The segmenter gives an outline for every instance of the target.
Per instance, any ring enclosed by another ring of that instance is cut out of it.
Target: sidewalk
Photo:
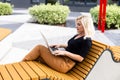
[[[49,44],[58,43],[66,43],[68,39],[72,37],[75,33],[76,35],[76,29],[74,23],[74,19],[78,16],[82,14],[90,15],[88,14],[90,13],[79,12],[81,13],[75,12],[71,12],[67,19],[67,27],[61,27],[55,26],[43,25],[31,23],[27,23],[31,20],[31,16],[29,15],[27,10],[21,9],[15,9],[13,13],[13,15],[4,16],[0,16],[0,27],[2,27],[9,28],[13,30],[13,33],[11,34],[2,41],[0,43],[0,50],[2,51],[0,57],[0,64],[10,63],[16,61],[20,61],[35,45],[40,44],[45,44],[43,39],[40,35],[40,32],[38,31],[42,31],[44,35],[45,35],[48,40]],[[101,33],[100,31],[96,30],[96,33],[93,39],[109,45],[120,45],[120,30],[108,30],[104,32],[106,33]],[[6,47],[7,46],[9,47]]]

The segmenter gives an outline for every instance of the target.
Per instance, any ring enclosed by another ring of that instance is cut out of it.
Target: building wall
[[[10,1],[10,3],[14,5],[14,8],[27,8],[32,6],[36,4],[45,3],[46,0],[37,0],[40,2],[38,3],[32,3],[32,0],[2,0],[3,2]],[[83,11],[81,12],[88,12],[90,9],[91,8],[95,6],[96,5],[92,6],[94,5],[90,6],[86,5],[82,4],[84,5],[81,5],[77,4],[79,5],[73,4],[69,4],[71,5],[66,4],[64,5],[68,5],[70,7],[71,11],[79,12]],[[62,4],[64,4],[62,0],[60,0],[58,1]],[[97,0],[97,4],[99,1]]]
[[[11,0],[11,4],[13,4],[15,8],[25,8],[29,6],[31,6],[31,4],[30,0]]]
[[[27,8],[31,6],[36,4],[45,3],[45,0],[37,0],[40,2],[38,3],[32,3],[32,0],[0,0],[3,2],[8,2],[14,5],[15,8]]]
[[[14,5],[15,8],[26,8],[36,4],[42,3],[46,3],[44,2],[48,0],[0,0],[3,2],[9,2]],[[80,2],[81,3],[83,3],[81,6],[81,4],[75,4],[74,5],[73,1],[75,2],[75,3],[80,3],[78,2],[77,2],[74,1],[76,1],[78,1],[76,0],[69,0],[71,1],[67,4],[66,4],[65,0],[57,0],[62,4],[64,4],[69,6],[78,6],[78,7],[82,6],[86,7],[87,5],[84,4],[83,2]],[[38,1],[38,3],[32,3],[32,1]],[[95,0],[98,2],[100,0]],[[87,0],[85,0],[85,3],[86,3]],[[70,5],[69,4],[70,2]],[[97,4],[97,3],[96,2],[96,4]]]
[[[40,3],[32,3],[32,0],[11,0],[11,4],[14,4],[14,7],[17,8],[27,8],[33,5],[38,4]],[[45,3],[45,0],[39,0],[41,4],[42,3]]]

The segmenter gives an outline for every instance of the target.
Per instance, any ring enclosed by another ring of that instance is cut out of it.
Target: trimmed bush
[[[111,28],[117,29],[115,28],[119,29],[120,27],[120,7],[116,5],[107,5],[106,12],[106,25],[108,29]],[[97,6],[95,7],[90,9],[90,12],[93,18],[94,23],[99,24],[96,22],[98,22],[99,8],[99,6]]]
[[[4,3],[0,2],[0,15],[7,15],[12,14],[12,5],[8,3]]]
[[[53,5],[49,4],[45,5],[46,4],[39,4],[41,5],[36,5],[32,7],[29,8],[29,12],[32,16],[34,20],[35,19],[38,23],[43,24],[61,24],[66,22],[66,19],[69,13],[70,12],[69,7],[58,4]]]

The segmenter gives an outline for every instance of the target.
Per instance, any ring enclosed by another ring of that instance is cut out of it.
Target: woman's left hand
[[[55,52],[54,50],[54,55],[57,56],[62,55],[60,56],[64,56],[67,51],[63,51],[57,50]]]
[[[81,56],[77,54],[71,53],[67,51],[56,50],[53,52],[55,56],[66,56],[72,59],[80,62],[83,61],[84,58]]]

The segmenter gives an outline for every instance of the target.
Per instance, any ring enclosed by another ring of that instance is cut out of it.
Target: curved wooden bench
[[[120,62],[120,46],[110,46],[110,48],[109,48],[113,54],[113,57],[116,62]]]
[[[86,78],[89,74],[97,62],[98,60],[101,56],[103,52],[109,48],[110,47],[104,44],[93,40],[92,45],[92,47],[89,52],[85,59],[81,63],[77,63],[75,67],[67,73],[65,74],[58,72],[41,63],[35,61],[31,61],[21,62],[11,64],[1,65],[0,66],[0,80],[23,80],[21,79],[28,80],[32,80],[30,79],[35,80],[45,79],[58,80],[85,80]]]
[[[12,30],[7,28],[0,28],[0,42],[2,40],[12,32]]]

